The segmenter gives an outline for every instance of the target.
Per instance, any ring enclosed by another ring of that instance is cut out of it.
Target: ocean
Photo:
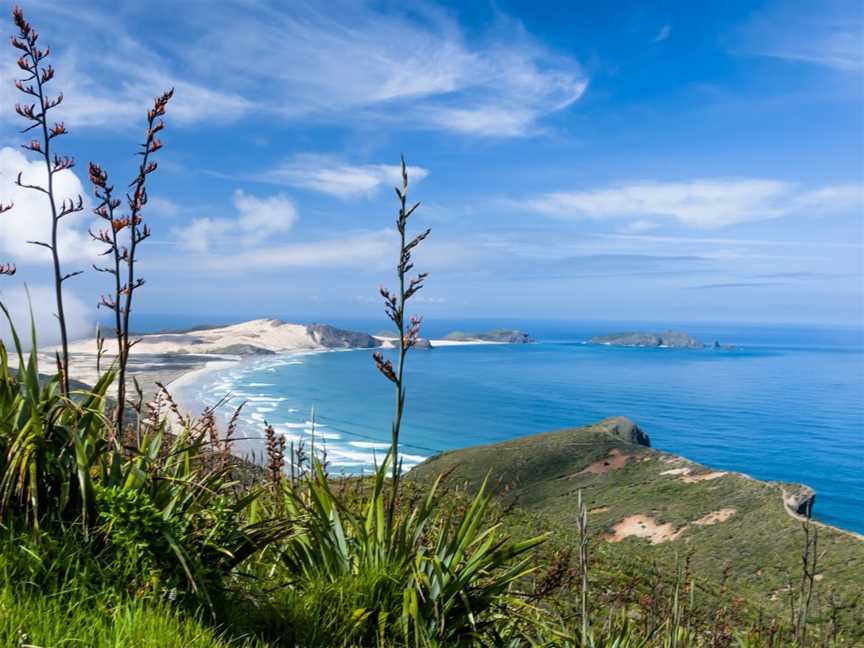
[[[527,331],[537,339],[536,344],[464,346],[412,351],[408,359],[408,390],[401,449],[407,467],[441,451],[595,422],[609,416],[628,415],[649,434],[652,446],[721,469],[744,472],[759,479],[803,483],[816,489],[815,517],[826,523],[864,533],[864,331],[855,328],[782,326],[678,324],[668,327],[645,323],[514,321],[433,322],[426,324],[425,334],[433,339],[453,330],[480,330],[500,325]],[[257,358],[204,376],[182,388],[181,400],[201,408],[233,394],[222,415],[228,417],[236,404],[248,400],[242,417],[244,435],[261,437],[265,419],[291,440],[311,442],[309,419],[314,407],[318,448],[325,445],[332,472],[368,470],[387,450],[394,397],[390,383],[377,373],[368,350]],[[734,349],[643,349],[585,345],[590,336],[624,330],[661,330],[667,328],[681,329],[704,341],[735,345]],[[382,321],[329,319],[328,323],[373,332],[383,329]],[[254,440],[249,447],[260,452],[264,445]]]

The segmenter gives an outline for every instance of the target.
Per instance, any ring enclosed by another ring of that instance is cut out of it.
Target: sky
[[[233,318],[272,316],[298,320],[376,315],[381,309],[378,286],[395,282],[398,163],[402,153],[409,163],[411,200],[421,200],[410,227],[433,231],[416,253],[416,267],[431,274],[413,309],[431,318],[525,318],[675,322],[751,322],[862,325],[864,310],[864,11],[860,2],[482,2],[100,2],[31,0],[22,6],[52,53],[53,89],[65,95],[54,115],[71,133],[55,143],[78,164],[58,178],[60,193],[84,196],[89,211],[67,219],[60,237],[64,271],[91,268],[102,247],[88,239],[95,202],[86,172],[87,161],[100,162],[118,188],[131,181],[146,110],[160,91],[174,87],[145,217],[154,235],[140,247],[140,270],[148,283],[136,294],[138,313]],[[50,255],[25,241],[46,236],[49,224],[44,197],[12,185],[19,170],[36,180],[43,172],[22,145],[14,53],[10,46],[0,66],[0,202],[16,204],[0,218],[0,260],[17,263],[18,275],[0,281],[0,298],[21,311],[28,285],[40,324],[52,321]],[[90,271],[65,283],[73,331],[82,334],[90,325],[107,276]]]

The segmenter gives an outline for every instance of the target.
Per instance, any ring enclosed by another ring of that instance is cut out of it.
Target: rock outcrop
[[[325,324],[311,324],[306,326],[307,331],[311,338],[322,347],[329,348],[375,348],[381,346],[381,341],[366,333],[341,329]]]
[[[801,485],[797,485],[791,489],[783,488],[783,503],[787,510],[793,515],[806,518],[811,517],[816,495],[814,490],[809,487]]]
[[[648,434],[641,429],[637,424],[625,416],[609,417],[589,427],[604,432],[616,438],[638,445],[649,447],[651,446]]]

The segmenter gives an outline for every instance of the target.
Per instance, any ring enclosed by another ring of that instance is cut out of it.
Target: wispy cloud
[[[656,43],[661,42],[667,40],[670,36],[672,32],[672,25],[666,22],[661,28],[653,40]]]
[[[62,84],[68,98],[63,118],[75,126],[92,126],[125,123],[138,116],[147,98],[168,86],[176,89],[172,110],[174,123],[228,121],[247,116],[274,118],[383,123],[485,136],[519,136],[534,131],[545,116],[573,105],[587,88],[587,77],[574,59],[551,52],[531,37],[520,23],[501,16],[485,33],[467,36],[451,13],[430,3],[409,12],[383,12],[364,4],[346,5],[324,13],[316,3],[156,3],[155,13],[170,12],[172,23],[182,38],[157,38],[142,42],[135,38],[141,11],[130,1],[104,14],[93,8],[79,13],[53,3],[39,5],[37,18],[57,49],[58,87]],[[0,101],[9,103],[15,68],[7,65],[2,71]],[[64,44],[58,34],[73,31],[80,35],[73,44]]]
[[[399,165],[377,164],[353,165],[332,156],[312,154],[297,155],[273,169],[260,174],[255,179],[307,189],[343,198],[370,197],[384,185],[393,187],[401,182],[401,173]],[[428,175],[428,170],[422,167],[410,166],[408,172],[412,182],[420,181]]]
[[[728,283],[724,283],[704,284],[684,287],[685,289],[692,290],[704,290],[727,289],[753,288],[772,287],[788,285],[787,283],[781,282],[730,282]]]
[[[861,3],[856,0],[823,0],[819,2],[776,2],[756,13],[736,32],[734,42],[736,51],[746,54],[807,63],[852,72],[864,71],[864,47],[862,43],[862,24],[864,13]]]
[[[53,65],[59,72],[47,90],[55,94],[63,93],[64,100],[54,116],[75,128],[102,127],[117,128],[143,122],[146,111],[155,96],[170,88],[175,88],[175,98],[171,106],[171,119],[174,124],[181,125],[232,121],[250,112],[255,105],[252,101],[229,90],[222,91],[210,86],[208,80],[191,81],[179,71],[172,72],[171,59],[146,48],[127,35],[119,39],[108,38],[97,30],[87,30],[92,37],[77,39],[64,46],[60,37],[64,31],[49,30],[44,39],[52,41]],[[0,65],[0,105],[9,106],[22,99],[14,86],[14,80],[20,78],[20,71],[15,64]],[[2,111],[0,121],[18,121],[14,113]],[[110,43],[111,51],[99,51],[99,42]]]
[[[599,189],[552,192],[530,198],[509,201],[510,206],[551,217],[569,219],[632,219],[634,225],[652,218],[667,218],[692,228],[711,229],[737,224],[775,218],[795,213],[827,213],[858,208],[864,203],[862,188],[854,185],[840,185],[811,190],[802,190],[790,182],[760,179],[700,179],[682,182],[635,182]]]

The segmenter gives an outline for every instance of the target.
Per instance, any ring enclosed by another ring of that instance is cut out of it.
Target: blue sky
[[[175,87],[146,218],[155,232],[142,251],[141,312],[233,317],[274,315],[297,318],[378,314],[377,285],[391,282],[396,249],[394,184],[400,152],[406,154],[412,173],[411,197],[423,201],[412,226],[434,229],[416,262],[432,276],[414,306],[429,317],[528,317],[630,320],[861,323],[864,310],[864,81],[864,17],[858,2],[600,3],[514,2],[424,3],[186,2],[38,2],[23,7],[52,49],[56,88],[66,96],[57,114],[71,132],[60,145],[80,163],[61,184],[64,191],[92,196],[85,172],[88,159],[100,162],[119,186],[130,175],[147,105],[162,88]],[[13,52],[10,48],[0,69],[0,197],[17,205],[0,219],[0,253],[20,269],[4,286],[5,299],[20,304],[23,284],[31,286],[39,308],[50,314],[48,256],[23,242],[46,231],[47,221],[39,196],[21,194],[11,183],[20,167],[30,168],[19,144]],[[100,248],[88,241],[89,215],[68,223],[63,240],[68,269],[87,268]],[[87,326],[106,277],[91,272],[68,283],[76,323]]]

